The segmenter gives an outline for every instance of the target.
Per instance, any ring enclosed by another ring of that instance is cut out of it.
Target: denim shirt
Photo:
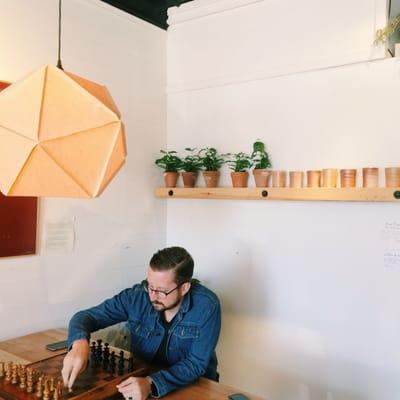
[[[202,376],[215,380],[218,379],[216,354],[215,349],[220,332],[221,322],[221,314],[219,300],[213,292],[198,283],[193,283],[190,290],[185,296],[181,306],[168,332],[166,356],[170,366],[150,375],[160,397],[179,387],[186,386]],[[97,306],[76,313],[70,321],[68,343],[69,347],[78,339],[90,340],[90,333],[106,327],[123,321],[127,321],[131,336],[131,352],[149,362],[153,360],[162,341],[165,332],[160,313],[153,308],[148,295],[140,283],[130,288],[125,290]]]

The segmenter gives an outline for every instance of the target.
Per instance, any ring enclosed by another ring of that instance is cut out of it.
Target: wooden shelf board
[[[368,202],[400,202],[400,188],[268,188],[235,188],[229,187],[207,188],[203,187],[191,188],[155,188],[155,196],[159,198],[167,198],[171,199],[175,198],[186,199],[224,199],[247,200],[280,200],[313,201],[345,201]]]

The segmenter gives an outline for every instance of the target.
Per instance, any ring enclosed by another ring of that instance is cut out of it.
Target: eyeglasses
[[[168,291],[165,291],[156,289],[152,289],[149,285],[148,281],[147,280],[143,280],[142,283],[141,283],[146,293],[151,293],[155,294],[159,297],[164,299],[170,294],[176,290],[186,282],[183,282],[178,285],[174,288]]]

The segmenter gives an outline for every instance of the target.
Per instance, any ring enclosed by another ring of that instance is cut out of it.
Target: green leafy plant
[[[181,162],[180,169],[186,172],[197,172],[201,170],[202,164],[201,160],[198,154],[195,154],[195,148],[185,148],[187,155],[183,157]]]
[[[214,148],[204,148],[199,151],[199,156],[203,167],[205,171],[218,171],[226,161],[224,157],[224,155],[219,155],[216,149]]]
[[[167,172],[176,172],[180,169],[182,161],[177,155],[177,151],[168,151],[160,150],[162,157],[159,158],[155,160],[155,164],[159,167],[164,169],[166,173]]]
[[[251,156],[243,152],[239,152],[234,154],[228,153],[224,156],[228,157],[227,162],[229,168],[235,172],[244,172],[252,166],[252,161]]]
[[[253,145],[253,151],[251,155],[251,158],[255,169],[266,169],[271,167],[272,165],[270,158],[267,152],[266,152],[264,143],[262,142],[258,139]]]
[[[387,26],[382,29],[377,30],[375,38],[375,44],[384,43],[397,31],[400,30],[400,14],[395,17],[391,18],[388,23]]]

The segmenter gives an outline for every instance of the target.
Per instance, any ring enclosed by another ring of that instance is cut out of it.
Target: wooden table
[[[36,362],[61,353],[66,350],[54,351],[50,351],[45,348],[46,344],[59,341],[66,339],[67,333],[66,329],[62,328],[58,329],[53,329],[28,335],[5,341],[0,342],[0,361],[11,361],[22,364]],[[197,382],[187,387],[171,393],[162,398],[166,400],[227,400],[229,395],[236,393],[241,393],[245,394],[252,400],[263,400],[261,397],[255,396],[243,391],[204,378],[200,378]]]

